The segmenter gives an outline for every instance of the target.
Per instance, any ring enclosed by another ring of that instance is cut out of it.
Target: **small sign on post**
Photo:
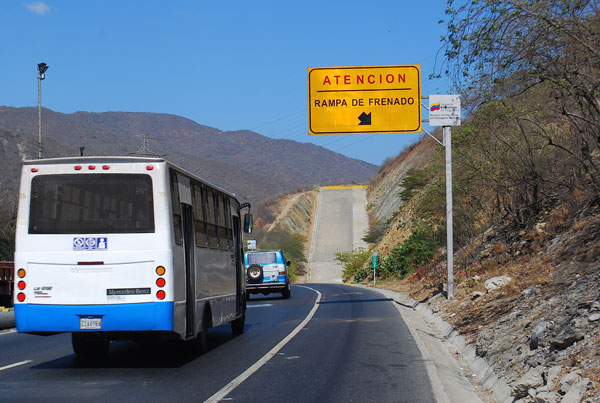
[[[373,272],[373,280],[374,286],[376,283],[376,270],[378,267],[378,254],[376,253],[372,255],[372,260],[371,260]]]
[[[247,249],[250,250],[254,250],[258,247],[257,246],[256,240],[247,240]]]
[[[430,126],[458,126],[461,122],[461,107],[459,95],[429,95],[429,122]]]

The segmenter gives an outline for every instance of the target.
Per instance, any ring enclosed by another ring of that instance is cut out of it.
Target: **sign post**
[[[366,133],[417,133],[422,131],[420,65],[393,65],[389,66],[327,67],[308,68],[309,135],[361,134]],[[429,122],[430,126],[442,126],[445,150],[447,239],[448,273],[448,300],[454,297],[453,254],[452,166],[451,155],[451,126],[460,125],[460,99],[458,95],[429,95]],[[376,284],[377,253],[372,257],[373,281]]]
[[[378,254],[376,253],[372,255],[372,261],[373,275],[373,284],[376,285],[376,270],[378,267]]]
[[[431,126],[443,126],[443,142],[445,149],[446,192],[447,244],[447,298],[451,300],[454,296],[453,243],[453,221],[452,190],[452,165],[451,142],[451,126],[460,125],[460,99],[458,95],[430,95],[429,98],[430,103],[429,108],[429,121]]]

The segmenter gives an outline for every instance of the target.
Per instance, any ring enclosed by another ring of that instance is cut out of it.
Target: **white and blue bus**
[[[114,157],[81,157],[24,161],[23,165],[17,219],[15,260],[15,317],[18,332],[46,335],[71,331],[74,353],[82,356],[99,355],[107,352],[111,340],[130,340],[160,337],[189,340],[201,349],[205,348],[208,328],[230,323],[236,335],[244,331],[246,297],[240,210],[250,205],[241,204],[234,195],[160,158]],[[244,218],[244,230],[251,231],[253,217],[247,213]]]

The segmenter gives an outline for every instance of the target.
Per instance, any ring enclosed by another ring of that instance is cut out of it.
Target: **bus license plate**
[[[80,329],[101,329],[102,325],[102,318],[97,317],[99,318],[80,318]]]

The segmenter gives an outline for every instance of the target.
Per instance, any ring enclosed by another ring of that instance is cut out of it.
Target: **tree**
[[[517,97],[543,93],[545,102],[542,106],[552,116],[562,116],[559,126],[551,126],[526,116],[519,118],[517,130],[524,130],[523,135],[531,139],[531,130],[537,139],[543,139],[543,145],[561,150],[565,157],[574,160],[579,166],[568,173],[579,177],[584,187],[591,187],[597,197],[600,193],[600,21],[598,0],[472,0],[455,9],[453,0],[449,0],[446,12],[449,17],[443,68],[453,78],[467,105],[474,110],[488,103]]]

